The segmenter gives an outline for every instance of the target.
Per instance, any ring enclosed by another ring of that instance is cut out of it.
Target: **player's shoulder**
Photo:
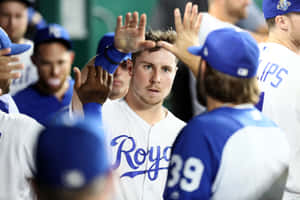
[[[23,101],[27,99],[35,98],[39,95],[37,95],[37,91],[34,89],[33,85],[31,85],[27,87],[16,93],[13,97],[13,98],[15,101],[19,101],[23,99]]]
[[[26,138],[31,139],[27,136],[34,134],[32,135],[36,135],[38,131],[42,130],[43,126],[37,122],[37,121],[30,117],[20,113],[14,113],[8,114],[1,111],[0,112],[0,130],[2,134],[9,134],[11,138],[12,137],[16,136],[16,138],[24,138],[20,136],[24,136]]]
[[[268,42],[264,42],[258,44],[260,51],[260,58],[265,57],[269,57],[273,59],[274,60],[280,60],[287,61],[291,59],[293,59],[300,60],[300,56],[285,46],[277,43]]]
[[[180,129],[184,127],[186,124],[186,123],[174,115],[171,111],[167,110],[167,117],[169,120],[173,125],[174,126],[179,127]]]

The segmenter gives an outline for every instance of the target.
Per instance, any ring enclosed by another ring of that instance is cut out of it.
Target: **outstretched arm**
[[[170,51],[175,55],[190,68],[195,75],[197,75],[200,61],[199,57],[193,55],[188,52],[187,48],[191,46],[199,45],[198,38],[198,34],[200,29],[201,21],[201,15],[198,11],[198,5],[193,5],[190,2],[186,4],[184,15],[182,20],[180,11],[177,7],[174,11],[174,16],[175,26],[177,34],[177,39],[175,44],[170,44],[166,42],[162,41],[158,42],[158,46],[160,46]]]

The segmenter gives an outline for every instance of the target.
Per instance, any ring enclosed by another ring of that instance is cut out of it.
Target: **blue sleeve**
[[[170,163],[168,171],[167,183],[165,188],[164,195],[164,200],[200,200],[209,200],[212,194],[212,185],[214,181],[218,166],[218,161],[214,158],[214,154],[208,139],[203,133],[203,129],[194,123],[187,125],[180,133],[175,142],[172,150]]]
[[[112,46],[108,46],[105,48],[100,50],[100,51],[96,57],[95,64],[95,66],[100,66],[104,69],[110,73],[114,73],[118,66],[125,57],[129,55],[127,54],[119,51],[113,46],[115,45],[110,45]]]
[[[98,103],[88,103],[83,105],[83,109],[85,116],[91,117],[97,120],[98,121],[99,119],[102,123],[102,105]]]

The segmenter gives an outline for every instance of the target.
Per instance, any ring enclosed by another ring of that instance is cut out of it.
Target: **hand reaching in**
[[[77,67],[74,68],[75,78],[75,83],[74,88],[82,104],[91,103],[96,103],[103,104],[106,100],[108,97],[111,90],[112,90],[113,76],[114,75],[110,74],[101,67],[99,66],[95,67],[94,64],[95,59],[91,59],[87,65],[88,71],[87,78],[83,83],[82,80],[82,75],[80,71]]]
[[[188,47],[193,46],[199,45],[198,35],[199,33],[202,17],[201,13],[198,13],[198,6],[194,5],[190,2],[186,4],[184,16],[182,21],[181,13],[177,7],[174,11],[174,18],[175,26],[177,34],[177,38],[175,44],[170,44],[164,41],[158,42],[158,46],[160,46],[170,51],[175,55],[191,69],[195,75],[197,75],[199,62],[200,61],[199,57],[195,56],[191,54],[187,51]]]
[[[120,51],[125,53],[136,52],[140,51],[144,49],[151,48],[155,47],[155,42],[145,40],[146,19],[146,15],[144,14],[141,15],[140,20],[138,12],[134,12],[133,14],[129,13],[126,14],[125,21],[124,25],[123,26],[122,20],[122,16],[117,17],[117,27],[116,25],[114,44],[116,48]]]

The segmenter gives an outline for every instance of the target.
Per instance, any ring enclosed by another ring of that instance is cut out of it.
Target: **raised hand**
[[[144,14],[141,15],[140,20],[138,12],[134,12],[133,14],[129,13],[126,14],[124,26],[122,22],[123,20],[121,15],[117,19],[117,27],[116,25],[114,44],[117,49],[122,52],[127,53],[140,51],[144,49],[155,47],[156,44],[152,41],[149,41],[145,40],[146,19],[146,15]]]
[[[18,57],[10,56],[5,56],[10,53],[11,50],[9,49],[3,49],[1,50],[0,51],[0,80],[2,80],[15,79],[20,78],[21,75],[20,72],[16,72],[15,70],[19,70],[24,68],[24,65],[20,63],[16,64],[11,64],[14,63],[15,63],[19,61],[19,59]]]
[[[106,100],[108,97],[111,90],[112,90],[113,76],[114,75],[110,74],[101,67],[95,67],[94,64],[95,59],[91,59],[85,68],[87,68],[88,72],[86,80],[82,83],[82,75],[80,71],[76,66],[74,69],[75,77],[75,81],[74,88],[82,104],[91,103],[98,103],[103,104]]]
[[[186,4],[184,16],[182,21],[180,10],[177,7],[174,11],[174,18],[175,26],[177,34],[177,39],[174,45],[163,41],[159,41],[157,45],[162,47],[170,51],[174,54],[192,70],[194,74],[197,74],[200,58],[191,54],[187,51],[187,47],[199,45],[198,35],[200,28],[202,16],[198,11],[198,6],[194,5],[190,2]]]

